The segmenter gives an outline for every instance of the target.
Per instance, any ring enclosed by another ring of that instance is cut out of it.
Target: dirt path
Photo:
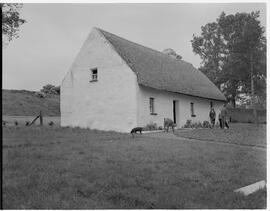
[[[204,143],[208,143],[222,145],[232,146],[243,147],[254,149],[256,149],[266,151],[266,147],[261,146],[257,146],[241,144],[230,143],[222,142],[218,142],[210,140],[203,140],[199,139],[189,138],[180,137],[175,135],[171,132],[167,133],[161,132],[156,132],[154,133],[148,133],[143,135],[145,136],[155,138],[167,139],[171,139],[183,141],[190,141]]]

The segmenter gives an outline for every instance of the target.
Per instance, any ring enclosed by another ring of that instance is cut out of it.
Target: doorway
[[[173,100],[173,120],[176,125],[178,124],[179,112],[179,104],[178,100]]]

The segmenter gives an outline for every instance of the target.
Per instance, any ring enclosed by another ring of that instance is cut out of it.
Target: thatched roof
[[[116,51],[136,74],[137,76],[138,84],[156,89],[179,93],[211,99],[213,99],[225,101],[226,99],[217,87],[201,72],[193,67],[193,65],[182,60],[177,60],[161,52],[148,48],[125,39],[100,29],[97,29],[110,43]]]

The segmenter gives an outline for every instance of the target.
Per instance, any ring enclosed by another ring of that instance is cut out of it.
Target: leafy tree
[[[4,39],[4,44],[6,44],[12,40],[13,38],[17,38],[18,36],[19,27],[26,22],[24,19],[20,18],[19,10],[22,8],[22,4],[12,3],[1,3],[2,19],[2,35],[5,40]]]
[[[52,94],[59,95],[60,93],[60,86],[56,86],[49,84],[48,84],[44,86],[43,87],[40,91],[47,94]]]
[[[193,35],[193,40],[190,42],[192,42],[193,52],[201,57],[202,61],[201,66],[199,69],[212,81],[213,81],[219,88],[222,83],[223,82],[219,76],[222,70],[223,60],[224,62],[226,50],[225,49],[225,42],[222,36],[219,28],[218,23],[214,22],[213,23],[209,23],[204,26],[201,27],[202,33],[201,31],[201,36],[197,36]]]
[[[254,95],[258,96],[265,90],[266,80],[266,40],[264,36],[264,30],[258,19],[259,15],[259,12],[245,13],[237,13],[234,15],[227,15],[223,12],[215,22],[209,23],[202,27],[202,31],[200,36],[193,36],[192,45],[194,53],[199,55],[202,59],[201,67],[199,69],[207,75],[223,92],[229,101],[230,101],[235,105],[235,101],[239,95],[242,93],[250,95],[254,99]]]
[[[168,55],[175,59],[180,60],[182,59],[182,56],[176,53],[173,49],[169,48],[166,49],[165,50],[164,48],[163,53]]]

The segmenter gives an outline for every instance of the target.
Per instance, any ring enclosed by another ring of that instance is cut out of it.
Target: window
[[[95,69],[91,69],[91,78],[90,82],[97,81],[98,79],[98,71],[96,67]]]
[[[154,98],[150,98],[149,100],[150,110],[150,114],[152,115],[156,115],[156,113],[154,111]]]
[[[210,102],[210,108],[214,107],[213,106],[213,102],[211,100]]]
[[[196,115],[194,113],[194,103],[190,103],[191,107],[191,117],[196,117]]]

